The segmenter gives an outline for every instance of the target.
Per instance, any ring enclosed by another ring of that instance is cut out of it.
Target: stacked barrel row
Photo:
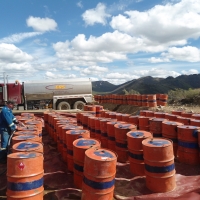
[[[168,95],[164,94],[145,94],[139,95],[141,94],[125,95],[120,95],[113,94],[109,95],[94,95],[95,101],[99,102],[100,103],[104,103],[121,104],[138,106],[151,107],[155,107],[158,105],[165,106],[167,105]]]
[[[43,184],[44,169],[43,164],[43,155],[42,134],[42,130],[43,122],[42,118],[34,116],[34,113],[21,113],[21,115],[17,117],[18,121],[23,122],[19,124],[17,130],[14,134],[12,138],[11,145],[11,149],[12,153],[7,156],[7,199],[10,200],[26,199],[39,200],[43,200],[43,193],[44,189]]]
[[[113,199],[114,186],[114,182],[116,171],[116,165],[117,157],[114,152],[110,151],[107,149],[101,148],[101,144],[100,141],[94,138],[90,138],[90,132],[88,129],[88,118],[91,117],[98,118],[99,112],[102,108],[100,106],[97,108],[98,112],[94,109],[87,113],[83,116],[81,113],[77,113],[77,119],[66,115],[61,115],[55,112],[53,113],[44,113],[45,126],[50,135],[57,144],[58,151],[60,152],[63,160],[67,165],[67,169],[73,173],[74,177],[74,185],[78,188],[82,189],[82,199],[94,199],[105,198],[109,200]],[[97,134],[95,129],[94,135]],[[80,120],[81,122],[81,127],[80,124]]]

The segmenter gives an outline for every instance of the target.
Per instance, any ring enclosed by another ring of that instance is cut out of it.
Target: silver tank
[[[24,82],[24,93],[26,97],[27,100],[35,100],[48,99],[52,99],[54,95],[55,96],[64,95],[71,95],[88,94],[92,94],[92,87],[91,80],[89,79],[70,79],[66,80],[53,80],[49,81],[49,80],[36,81]]]

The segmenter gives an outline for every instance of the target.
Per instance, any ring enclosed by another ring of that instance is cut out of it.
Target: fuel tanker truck
[[[4,83],[0,83],[0,106],[4,105],[6,101],[10,100],[14,101],[17,105],[17,109],[31,110],[34,109],[45,109],[50,108],[58,110],[62,110],[77,109],[83,110],[84,105],[93,101],[92,88],[91,79],[78,79],[56,80],[49,80],[31,81],[19,83],[21,82],[17,81],[13,83],[7,83],[4,77]]]

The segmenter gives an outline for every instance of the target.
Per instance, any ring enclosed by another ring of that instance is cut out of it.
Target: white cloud
[[[76,75],[74,74],[59,74],[53,73],[49,71],[46,71],[45,75],[45,79],[59,79],[72,78],[76,78]]]
[[[14,34],[4,38],[0,39],[0,43],[18,43],[24,40],[25,39],[37,36],[42,34],[44,33],[38,32],[30,32],[28,33],[22,33]]]
[[[82,69],[80,67],[74,66],[71,68],[76,71],[80,71]]]
[[[48,18],[43,18],[30,16],[26,21],[28,27],[32,27],[35,30],[40,32],[55,31],[57,27],[57,22],[56,24],[55,20]]]
[[[111,17],[110,16],[110,15],[106,13],[106,8],[105,4],[101,3],[98,3],[96,7],[97,8],[86,10],[82,15],[82,17],[85,22],[86,25],[94,25],[95,23],[99,23],[105,25],[107,24],[107,18]]]
[[[195,74],[199,74],[199,71],[195,69],[192,69],[188,70],[182,70],[181,73],[185,75]]]
[[[165,62],[169,62],[171,61],[167,58],[161,58],[151,57],[149,60],[149,62],[154,63],[160,63]]]
[[[0,62],[5,63],[19,63],[28,62],[33,60],[33,57],[25,52],[24,52],[15,46],[16,45],[11,44],[1,43],[0,46]]]
[[[38,45],[41,46],[47,46],[47,43],[45,42],[43,42],[39,39],[35,39],[33,42]]]
[[[81,8],[83,8],[83,6],[82,1],[79,1],[76,5]]]
[[[92,66],[85,68],[81,70],[81,74],[84,75],[99,75],[108,71],[108,69],[104,67],[95,66]]]
[[[136,37],[144,38],[152,42],[159,44],[171,43],[171,44],[179,42],[184,43],[189,38],[198,38],[200,35],[200,4],[199,0],[193,0],[189,1],[187,0],[183,0],[177,3],[169,3],[165,5],[157,5],[147,11],[141,12],[134,10],[125,12],[124,15],[120,15],[113,17],[110,23],[111,27],[116,30],[122,31]]]
[[[175,47],[169,48],[168,52],[166,53],[164,53],[160,54],[164,57],[166,57],[166,59],[170,59],[179,61],[196,62],[200,62],[200,50],[198,48],[190,46],[184,46],[186,47],[179,48]]]

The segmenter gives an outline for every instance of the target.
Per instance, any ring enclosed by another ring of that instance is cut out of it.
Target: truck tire
[[[81,101],[77,101],[76,103],[75,101],[73,108],[76,109],[84,110],[84,107],[85,103]]]
[[[63,101],[59,103],[57,107],[57,110],[70,110],[71,108],[70,104],[67,102]]]

